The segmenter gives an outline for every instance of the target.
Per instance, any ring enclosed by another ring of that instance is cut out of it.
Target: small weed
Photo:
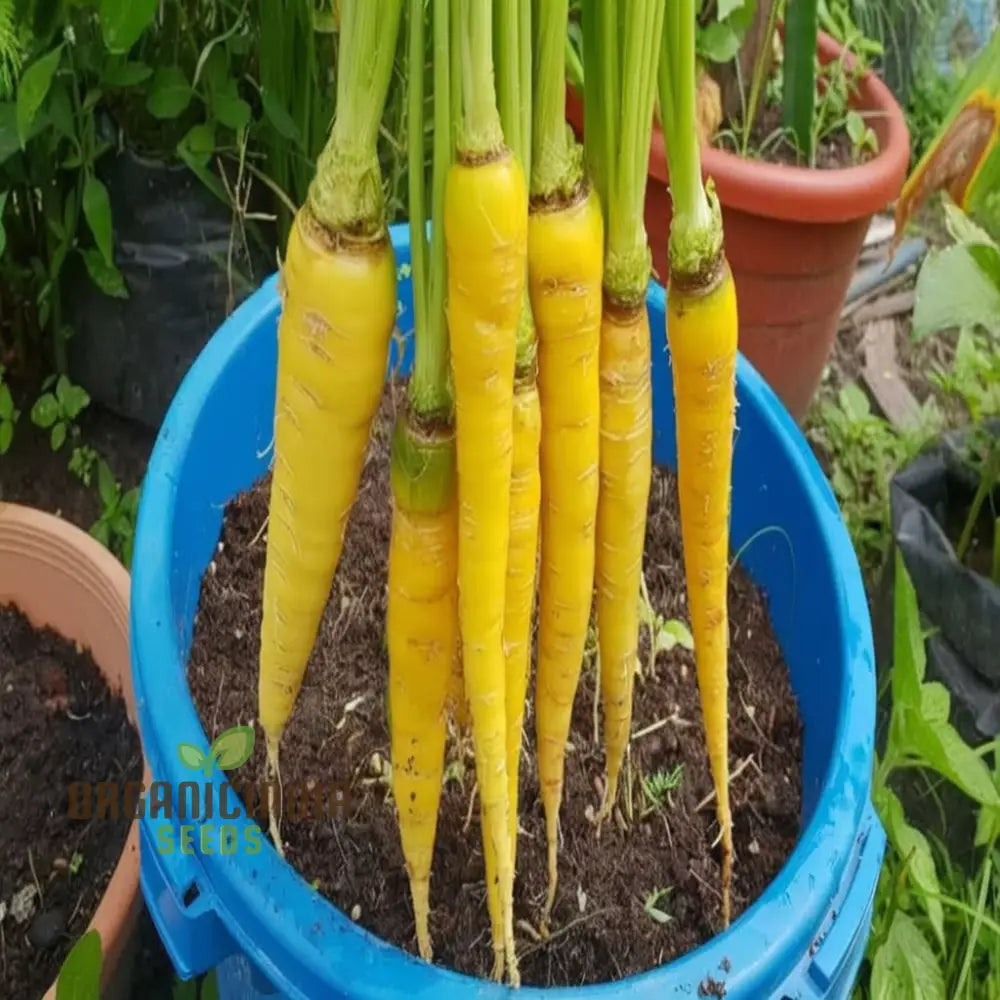
[[[20,416],[20,411],[15,408],[10,389],[4,380],[5,368],[0,363],[0,455],[5,454],[9,449],[13,440],[14,428]]]
[[[73,448],[68,467],[70,472],[78,478],[85,486],[90,487],[92,480],[92,474],[99,457],[95,449],[86,445],[80,445]]]
[[[830,479],[852,540],[863,567],[868,570],[876,570],[884,559],[890,538],[890,480],[897,470],[919,452],[929,438],[940,426],[941,418],[936,404],[930,399],[925,403],[919,430],[901,434],[886,420],[873,413],[867,395],[855,383],[842,387],[835,401],[826,401],[820,404],[808,433],[831,459]]]
[[[58,451],[69,437],[76,438],[80,433],[74,421],[90,402],[90,397],[82,387],[73,385],[65,375],[61,375],[57,378],[53,374],[42,384],[43,391],[36,401],[31,411],[31,420],[39,428],[50,431],[50,444],[53,451]]]
[[[671,792],[675,791],[680,785],[683,778],[683,765],[682,763],[667,771],[658,771],[648,777],[642,777],[642,789],[648,806],[641,815],[646,816],[668,805],[673,806]]]
[[[69,862],[68,868],[71,875],[77,875],[81,869],[84,862],[84,858],[82,854],[78,852],[74,852]]]
[[[107,547],[129,568],[131,563],[136,519],[139,499],[139,488],[135,487],[124,493],[104,459],[97,458],[98,490],[102,507],[99,519],[90,527],[90,534]]]
[[[694,641],[688,626],[682,621],[675,619],[668,619],[658,613],[651,603],[644,578],[642,577],[640,599],[640,625],[649,629],[650,641],[649,657],[647,667],[648,673],[651,677],[654,671],[656,657],[662,652],[669,652],[678,645],[689,651],[694,650]]]
[[[672,920],[672,916],[659,906],[660,902],[668,896],[671,891],[672,887],[667,887],[660,889],[655,889],[646,896],[644,903],[644,910],[655,921],[662,924],[666,924]]]

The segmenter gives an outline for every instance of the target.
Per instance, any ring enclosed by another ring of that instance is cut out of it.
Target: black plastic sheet
[[[94,285],[79,261],[67,286],[67,318],[73,331],[68,346],[70,376],[90,393],[92,398],[113,412],[153,428],[158,427],[186,371],[232,307],[238,304],[275,265],[275,256],[256,249],[248,255],[239,239],[231,253],[232,211],[216,197],[182,164],[167,164],[143,158],[127,149],[101,162],[100,175],[108,190],[112,206],[116,264],[123,276],[129,298],[109,297]]]
[[[987,576],[959,563],[946,528],[963,525],[980,479],[966,459],[967,430],[944,435],[936,448],[921,455],[896,475],[891,484],[892,537],[912,578],[924,624],[934,631],[927,643],[927,679],[940,681],[952,694],[952,721],[968,744],[977,745],[1000,734],[1000,589]],[[883,634],[881,663],[891,663],[891,586],[883,588],[882,607]],[[1000,422],[986,426],[989,433],[1000,436]]]

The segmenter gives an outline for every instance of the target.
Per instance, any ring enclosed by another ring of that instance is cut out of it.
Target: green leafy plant
[[[97,458],[98,490],[101,506],[99,518],[90,528],[90,534],[112,551],[128,569],[131,565],[135,528],[139,499],[139,488],[135,487],[123,493],[120,486],[104,459]]]
[[[84,389],[71,383],[64,374],[57,377],[52,375],[43,384],[43,392],[36,401],[31,410],[31,420],[37,427],[50,431],[50,444],[53,451],[58,451],[69,437],[76,438],[80,434],[75,422],[80,413],[89,405],[90,397]]]
[[[895,1000],[964,1000],[997,995],[978,991],[985,982],[1000,983],[1000,926],[991,918],[1000,889],[996,879],[995,847],[1000,831],[1000,771],[990,769],[984,759],[991,754],[997,767],[996,745],[990,744],[978,751],[966,745],[949,721],[951,696],[943,685],[925,680],[926,654],[916,593],[900,554],[895,559],[894,634],[890,693],[891,703],[885,748],[876,763],[872,797],[890,843],[877,891],[872,934],[868,948],[869,967],[855,994],[861,1000],[891,997]],[[950,783],[968,798],[970,808],[979,812],[975,840],[980,866],[971,880],[959,875],[944,849],[908,821],[894,782],[905,772]]]
[[[93,472],[99,457],[95,449],[87,445],[80,445],[73,448],[68,466],[69,471],[81,481],[87,487],[91,486]]]
[[[20,411],[15,407],[10,388],[6,383],[4,378],[5,370],[4,366],[0,363],[0,455],[5,454],[12,444],[15,426],[20,416]]]
[[[873,571],[882,564],[890,539],[890,480],[899,468],[916,455],[940,426],[941,416],[932,398],[924,404],[919,429],[908,433],[899,433],[890,423],[873,412],[867,394],[853,382],[841,388],[835,399],[821,402],[810,419],[809,436],[825,452],[830,462],[829,476],[851,538],[863,567]]]
[[[209,777],[216,766],[223,771],[236,769],[248,761],[254,749],[255,734],[252,726],[236,726],[224,731],[212,743],[207,754],[193,744],[185,743],[178,744],[178,754],[182,764],[189,769],[202,771],[205,776]]]
[[[647,806],[641,815],[646,816],[668,805],[672,804],[671,793],[679,787],[683,778],[683,764],[678,764],[672,769],[658,771],[642,778],[642,787]]]
[[[100,1000],[100,989],[103,960],[101,939],[97,929],[91,929],[78,939],[62,964],[56,981],[56,1000]]]

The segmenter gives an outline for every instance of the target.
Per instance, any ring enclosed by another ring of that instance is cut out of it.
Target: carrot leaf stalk
[[[541,922],[543,934],[547,933],[557,887],[559,813],[562,797],[566,746],[592,607],[600,440],[599,413],[599,359],[603,226],[599,196],[583,175],[581,152],[566,124],[564,111],[565,51],[568,17],[568,0],[538,0],[538,44],[528,245],[530,298],[538,335],[538,386],[542,416],[540,452],[541,484],[538,656],[535,703],[538,770],[546,822],[548,890]]]
[[[506,761],[506,665],[503,642],[513,459],[513,405],[517,334],[525,285],[527,242],[527,192],[522,168],[506,145],[497,106],[492,47],[492,0],[454,0],[452,8],[452,45],[458,47],[461,95],[455,162],[448,171],[444,202],[444,225],[447,259],[447,313],[455,406],[459,522],[458,551],[459,618],[466,692],[469,707],[481,806],[484,855],[495,858],[494,893],[486,893],[494,932],[494,978],[499,978],[505,966],[509,983],[519,985],[513,928],[513,872],[510,837],[510,806]]]
[[[645,303],[652,259],[644,224],[644,200],[663,15],[663,0],[637,0],[630,4],[617,37],[598,32],[589,58],[599,66],[616,65],[619,75],[609,83],[591,87],[587,80],[601,80],[597,73],[585,75],[585,100],[596,105],[590,113],[594,131],[585,134],[588,167],[604,179],[607,242],[605,247],[600,355],[601,418],[600,491],[597,521],[596,581],[598,641],[606,775],[597,831],[614,808],[631,727],[634,679],[637,668],[641,580],[652,458],[652,403],[650,373],[650,328]],[[610,22],[613,3],[603,0],[596,5],[603,22]],[[609,96],[620,105],[608,107]]]
[[[703,185],[695,113],[695,0],[667,0],[659,81],[674,212],[667,251],[670,268],[666,322],[675,397],[679,503],[686,581],[702,710],[720,828],[722,920],[728,926],[731,911],[730,890],[733,856],[729,779],[728,714],[728,618],[727,595],[730,492],[735,410],[735,376],[738,325],[735,286],[724,252],[721,213],[711,180]]]
[[[337,107],[330,138],[320,157],[308,197],[293,222],[281,275],[282,312],[279,324],[273,470],[269,507],[259,670],[259,714],[266,741],[269,788],[269,827],[276,849],[281,853],[279,744],[298,695],[341,552],[345,525],[356,495],[372,422],[382,394],[389,342],[396,315],[396,267],[387,230],[376,144],[393,62],[403,0],[390,0],[377,6],[354,0],[342,0],[343,19]]]
[[[427,962],[433,958],[429,926],[430,878],[443,776],[447,722],[446,710],[458,640],[455,438],[448,368],[448,341],[444,308],[445,258],[442,218],[445,179],[451,158],[448,0],[433,0],[433,26],[435,57],[434,64],[434,145],[432,163],[432,225],[429,251],[426,236],[424,145],[424,0],[409,0],[409,62],[411,68],[408,115],[409,199],[415,350],[407,401],[394,428],[391,451],[391,483],[394,504],[388,570],[387,640],[389,660],[389,717],[393,791],[413,904],[419,953]]]

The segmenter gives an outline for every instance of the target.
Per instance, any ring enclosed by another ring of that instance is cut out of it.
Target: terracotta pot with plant
[[[738,289],[740,350],[764,376],[795,419],[802,420],[820,382],[849,284],[872,216],[887,207],[900,192],[909,161],[909,137],[902,111],[888,89],[866,65],[874,46],[851,24],[827,22],[823,25],[839,38],[820,30],[818,0],[789,0],[780,24],[781,0],[714,0],[703,5],[698,39],[702,68],[698,113],[703,142],[702,172],[713,180],[722,207],[727,253]],[[646,220],[658,279],[667,280],[666,248],[671,216],[668,169],[662,130],[658,122],[653,135],[646,200]],[[566,117],[579,133],[583,128],[583,108],[571,75]]]
[[[102,997],[127,997],[135,923],[140,904],[138,830],[123,807],[104,813],[91,796],[91,812],[82,814],[84,788],[96,791],[98,782],[116,782],[121,790],[149,781],[134,723],[135,706],[131,680],[128,625],[129,575],[111,553],[92,537],[62,519],[28,507],[0,502],[0,655],[5,687],[0,754],[0,788],[17,809],[0,815],[5,849],[0,885],[6,931],[6,959],[0,982],[0,995],[55,1000],[57,973],[74,940],[89,929],[100,946]]]

